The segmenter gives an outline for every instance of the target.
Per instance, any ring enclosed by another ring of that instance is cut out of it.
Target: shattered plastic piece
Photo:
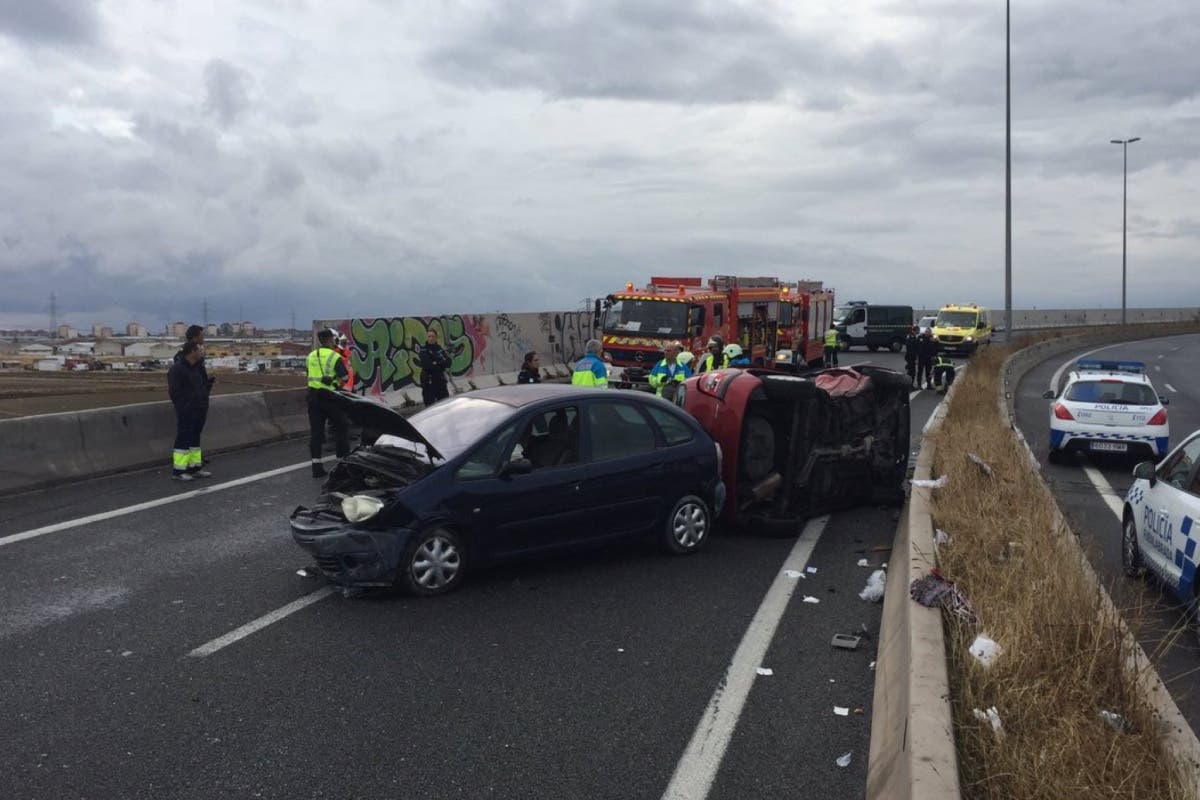
[[[756,673],[761,676],[773,676],[773,669],[769,668],[759,667],[756,669]]]
[[[834,706],[833,710],[836,715],[841,716],[848,716],[850,712],[849,708],[843,707]]]
[[[815,567],[810,566],[806,568],[806,572],[810,574],[816,574],[819,570]]]
[[[989,667],[996,657],[1003,653],[1003,649],[999,644],[985,635],[979,634],[970,647],[970,653],[985,667]]]
[[[789,569],[784,572],[785,576],[792,579],[804,579],[804,574],[799,571]]]
[[[989,723],[997,737],[1003,738],[1002,722],[995,706],[987,708],[986,713],[977,708],[973,709],[972,713],[975,718],[983,722]]]
[[[935,544],[940,547],[945,546],[949,546],[951,543],[951,538],[949,534],[940,528],[935,530]]]
[[[869,665],[869,670],[874,670],[876,666],[876,662],[872,661]]]
[[[866,558],[858,559],[857,566],[862,567],[868,567],[869,563]]]
[[[836,648],[842,649],[853,650],[857,649],[860,642],[860,637],[846,634],[835,634],[831,641],[831,645]]]
[[[625,649],[623,648],[617,648],[617,652],[620,653],[626,652],[625,651]]]
[[[121,653],[122,658],[123,657],[128,657],[132,655],[133,655],[133,651],[126,650]]]
[[[1132,727],[1128,720],[1122,715],[1112,711],[1102,709],[1099,713],[1100,718],[1114,730],[1120,733],[1129,733]]]
[[[851,762],[852,756],[852,752],[847,752],[835,760],[838,766],[844,768],[848,766]]]
[[[296,570],[296,574],[301,577],[308,577],[308,574],[305,568],[301,568]]]
[[[967,599],[958,586],[944,577],[935,566],[926,577],[915,580],[910,584],[910,596],[917,602],[926,607],[942,607],[949,612],[972,624],[976,621],[976,615]]]
[[[811,603],[815,604],[821,602],[818,598],[810,596],[805,595],[803,598],[803,602],[807,603]]]
[[[918,488],[924,488],[937,489],[944,488],[948,482],[948,475],[943,475],[935,480],[921,479],[915,479],[911,481],[911,486]]]
[[[874,571],[869,577],[866,586],[858,595],[862,600],[870,602],[879,602],[883,599],[886,579],[886,572],[881,569]]]
[[[974,463],[984,474],[991,478],[994,477],[994,472],[991,466],[984,461],[977,455],[973,453],[968,453],[967,455],[968,459]]]
[[[853,713],[856,715],[865,715],[865,709],[860,706],[854,709]]]

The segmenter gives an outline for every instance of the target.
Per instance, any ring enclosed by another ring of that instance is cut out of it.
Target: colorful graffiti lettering
[[[369,320],[356,318],[349,321],[349,339],[352,346],[351,363],[360,380],[377,391],[388,391],[420,383],[421,373],[418,352],[430,330],[435,331],[438,340],[451,356],[450,374],[457,377],[470,374],[478,359],[481,363],[487,340],[487,324],[477,325],[474,318],[455,315],[430,318],[408,317]]]

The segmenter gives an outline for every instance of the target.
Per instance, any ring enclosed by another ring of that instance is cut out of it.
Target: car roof
[[[605,396],[612,397],[615,390],[607,389],[591,389],[577,386],[567,383],[541,383],[498,387],[475,390],[469,393],[469,396],[498,402],[515,408],[519,408],[543,401],[566,396],[581,397]],[[642,393],[627,393],[638,399],[637,395]]]
[[[1148,376],[1144,374],[1103,370],[1072,370],[1069,374],[1069,382],[1074,382],[1082,380],[1099,380],[1146,384],[1153,386]]]

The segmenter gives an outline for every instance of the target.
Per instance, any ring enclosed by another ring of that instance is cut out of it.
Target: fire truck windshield
[[[609,308],[605,317],[603,332],[613,334],[634,334],[670,337],[684,337],[687,332],[687,319],[688,305],[682,302],[659,300],[638,300],[625,299],[615,301]]]

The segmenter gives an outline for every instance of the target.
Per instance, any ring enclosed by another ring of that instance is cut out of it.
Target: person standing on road
[[[724,355],[724,339],[719,335],[713,335],[707,342],[708,351],[699,363],[698,372],[702,373],[714,370],[727,368],[729,364],[728,358]]]
[[[421,347],[418,352],[419,365],[422,371],[421,380],[423,402],[426,408],[449,396],[447,371],[451,364],[451,357],[438,343],[436,330],[428,329],[426,336],[426,344]]]
[[[831,324],[824,337],[824,366],[827,368],[838,366],[839,335],[837,329]]]
[[[913,325],[906,337],[904,344],[904,348],[906,372],[910,379],[910,388],[916,387],[916,366],[918,358],[918,352],[919,330],[918,326]]]
[[[321,461],[326,421],[330,422],[334,432],[335,450],[339,459],[349,454],[349,423],[334,394],[348,376],[344,362],[337,350],[333,349],[337,334],[331,328],[318,332],[318,347],[311,351],[307,358],[307,387],[306,398],[310,431],[309,449],[313,477],[324,477],[326,473]]]
[[[744,352],[741,346],[736,343],[731,343],[726,345],[723,351],[729,367],[746,367],[751,365],[750,359]]]
[[[933,389],[932,376],[933,363],[936,358],[938,350],[937,340],[929,329],[925,328],[918,339],[917,352],[918,359],[917,380],[917,388]]]
[[[199,346],[199,361],[196,367],[202,377],[207,396],[211,396],[212,388],[215,382],[215,377],[209,375],[206,368],[204,342],[205,344],[205,330],[202,326],[194,324],[187,328],[185,335],[185,342],[193,342]],[[199,431],[197,431],[197,438],[201,434],[206,424],[208,406],[206,402],[203,414],[199,422]],[[182,349],[174,355],[173,363],[180,363],[184,358]]]
[[[346,380],[342,388],[347,392],[354,393],[355,389],[355,375],[351,359],[351,355],[352,351],[347,338],[344,334],[338,334],[336,348],[343,361],[346,370],[347,376]]]
[[[601,357],[602,351],[602,343],[596,339],[589,339],[585,345],[585,355],[575,364],[572,376],[572,385],[594,388],[608,388],[608,377],[607,366]]]
[[[172,457],[172,479],[182,481],[211,477],[211,472],[203,469],[200,435],[207,412],[209,400],[209,386],[201,366],[202,358],[200,345],[193,341],[187,341],[167,373],[168,393],[174,406],[177,422],[177,430]]]
[[[525,353],[522,365],[517,378],[517,384],[535,384],[541,382],[540,365],[540,359],[538,355],[535,351],[530,351]]]
[[[654,389],[657,396],[673,400],[679,385],[692,375],[690,368],[680,362],[679,358],[682,351],[682,345],[678,342],[669,342],[664,347],[664,357],[651,370],[648,376],[648,384]]]

